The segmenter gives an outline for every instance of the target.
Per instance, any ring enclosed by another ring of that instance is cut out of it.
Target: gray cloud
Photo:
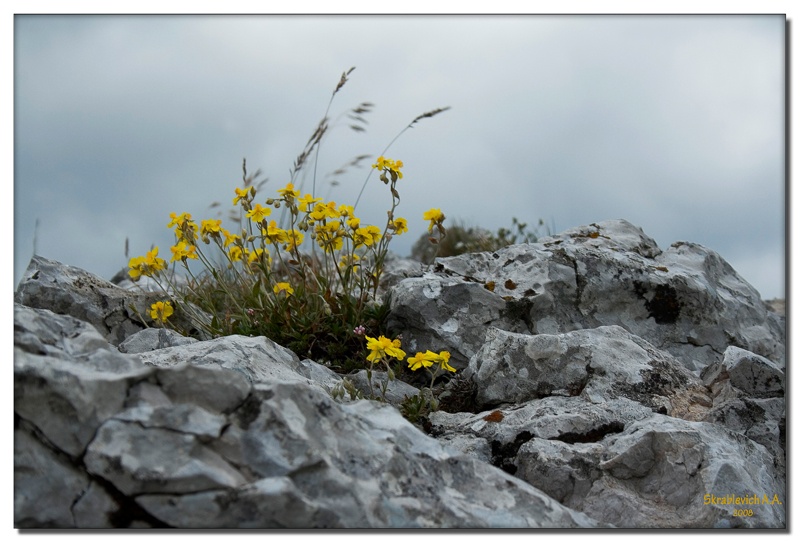
[[[337,126],[321,148],[317,182],[320,195],[329,191],[324,175],[359,154],[378,155],[393,137],[418,114],[445,105],[453,108],[408,130],[387,153],[406,162],[399,213],[409,219],[411,234],[394,239],[394,251],[404,254],[424,228],[422,212],[440,206],[450,218],[493,229],[509,225],[512,215],[532,223],[541,217],[560,230],[605,219],[624,218],[640,226],[664,248],[678,239],[698,242],[720,253],[767,298],[784,295],[784,17],[778,16],[112,16],[16,16],[15,27],[15,283],[31,256],[35,219],[40,220],[37,242],[39,253],[108,277],[127,264],[122,250],[127,237],[134,256],[157,244],[165,254],[173,238],[166,227],[170,212],[191,212],[197,217],[213,217],[209,204],[219,200],[226,210],[241,179],[241,159],[265,171],[268,192],[286,184],[293,161],[317,123],[343,70],[358,67],[334,101],[331,118],[365,100],[376,103],[366,135]],[[390,197],[373,177],[358,210],[364,221],[382,221]],[[330,194],[338,202],[353,202],[369,170],[365,167],[349,174]]]

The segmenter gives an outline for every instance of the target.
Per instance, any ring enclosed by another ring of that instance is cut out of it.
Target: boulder
[[[701,373],[704,383],[713,390],[716,395],[725,394],[743,394],[756,398],[784,397],[784,373],[776,364],[764,357],[731,345],[725,352],[722,361],[709,366]]]
[[[365,400],[348,403],[335,402],[324,388],[328,373],[310,366],[264,338],[234,337],[175,346],[137,354],[124,354],[103,339],[94,327],[73,317],[15,304],[15,525],[20,528],[176,527],[181,528],[311,528],[594,527],[603,524],[562,506],[530,485],[483,462],[444,446],[405,420],[393,407]],[[302,374],[323,374],[321,383],[308,379]]]
[[[768,309],[755,289],[715,252],[696,244],[678,241],[663,251],[640,229],[621,219],[571,229],[533,244],[512,245],[492,253],[473,253],[437,259],[432,272],[402,281],[391,290],[390,328],[403,334],[411,349],[451,349],[453,366],[463,368],[482,345],[489,327],[527,334],[551,334],[616,325],[666,351],[694,372],[720,360],[728,346],[735,346],[766,357],[779,366],[784,366],[785,319]]]
[[[474,414],[437,412],[431,415],[432,433],[463,452],[487,461],[529,483],[568,507],[620,528],[709,528],[714,527],[783,528],[786,524],[786,497],[785,474],[777,467],[769,450],[750,439],[721,426],[660,415],[629,399],[619,398],[596,404],[581,396],[568,397],[553,396]],[[736,509],[751,509],[752,515],[737,516]]]
[[[119,351],[126,353],[142,353],[179,345],[194,343],[197,339],[184,336],[170,329],[160,328],[148,328],[137,332],[127,337],[118,347]]]
[[[682,405],[678,399],[691,389],[697,393],[696,399],[708,407],[712,405],[710,394],[704,387],[701,380],[667,353],[656,349],[646,341],[616,325],[552,335],[546,334],[533,335],[514,333],[492,328],[487,331],[484,344],[474,355],[465,371],[466,377],[474,376],[478,388],[476,402],[479,407],[488,407],[504,403],[520,403],[549,396],[583,396],[596,403],[619,397],[625,397],[641,402],[655,411],[678,415],[673,410]]]
[[[166,300],[163,293],[138,289],[124,289],[83,270],[35,255],[30,262],[15,293],[15,302],[34,308],[44,308],[59,314],[70,315],[93,325],[101,335],[114,345],[118,345],[131,335],[143,329],[152,322],[149,316],[151,303]],[[175,314],[170,320],[172,324],[197,337],[208,337],[197,324],[194,319],[211,320],[208,315],[191,306],[186,306]],[[192,318],[187,311],[191,310]]]
[[[786,434],[786,408],[784,396],[784,384],[785,380],[783,371],[766,358],[732,346],[726,350],[723,360],[706,368],[701,375],[713,398],[713,407],[705,413],[701,420],[724,426],[755,441],[768,449],[774,458],[776,467],[780,476],[785,478]]]

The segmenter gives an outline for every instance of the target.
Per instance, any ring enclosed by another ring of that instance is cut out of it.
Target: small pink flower
[[[360,325],[353,330],[354,334],[358,335],[359,336],[364,336],[366,332],[366,330],[364,326]]]

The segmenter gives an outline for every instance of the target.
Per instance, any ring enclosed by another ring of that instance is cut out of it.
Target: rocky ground
[[[581,227],[529,244],[441,259],[430,270],[410,262],[396,262],[385,285],[392,331],[403,334],[406,350],[449,350],[459,373],[441,389],[441,408],[416,425],[404,419],[396,407],[417,389],[398,380],[391,383],[386,403],[330,397],[342,377],[311,359],[303,359],[265,337],[181,335],[164,329],[144,329],[138,317],[154,299],[153,293],[122,288],[76,268],[35,256],[15,295],[15,368],[14,511],[16,528],[714,528],[786,528],[785,318],[774,301],[768,305],[719,255],[697,244],[679,242],[663,250],[637,227],[619,219]],[[353,384],[366,389],[366,377],[356,375]]]

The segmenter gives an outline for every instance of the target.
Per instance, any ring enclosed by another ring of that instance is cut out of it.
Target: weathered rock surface
[[[194,343],[197,339],[184,336],[170,329],[160,328],[147,328],[135,333],[124,340],[117,348],[123,353],[141,353],[169,347]]]
[[[406,397],[415,396],[420,390],[398,379],[390,380],[386,372],[373,371],[371,381],[368,377],[366,370],[361,370],[347,377],[360,392],[366,397],[372,396],[384,398],[382,391],[385,385],[385,401],[391,404],[400,405]]]
[[[428,434],[403,419],[396,408],[415,388],[397,380],[390,383],[386,403],[330,397],[343,378],[310,359],[304,359],[263,337],[232,336],[197,341],[163,329],[140,330],[128,308],[154,302],[141,291],[120,289],[82,271],[35,257],[15,297],[15,525],[19,528],[312,528],[484,528],[654,528],[786,528],[786,438],[784,318],[766,309],[756,293],[716,253],[682,242],[663,252],[640,229],[620,220],[572,230],[531,245],[510,246],[493,254],[471,254],[439,260],[430,273],[401,265],[391,278],[391,322],[407,352],[448,349],[459,371],[440,394],[442,409],[421,422]],[[355,386],[368,391],[364,372],[348,376]],[[385,374],[374,372],[373,383],[385,381]]]
[[[44,308],[59,314],[70,315],[93,325],[101,335],[112,344],[117,345],[136,332],[146,327],[143,321],[149,321],[150,304],[164,299],[163,293],[139,290],[126,290],[81,269],[56,262],[36,255],[31,260],[15,293],[15,302],[35,308]],[[179,312],[175,316],[173,324],[201,337],[203,333],[184,315]]]
[[[477,414],[452,414],[437,412],[431,415],[434,434],[464,452],[488,461],[526,481],[570,508],[582,511],[591,517],[625,528],[785,527],[785,475],[775,464],[769,451],[754,441],[721,426],[684,420],[653,413],[648,408],[624,398],[593,404],[583,397],[553,397]],[[758,495],[758,503],[750,505],[704,502],[705,495],[726,496],[730,494],[739,497]],[[753,516],[734,516],[733,509],[753,509]],[[761,502],[765,494],[770,502]]]
[[[708,409],[712,404],[710,393],[704,388],[701,380],[667,353],[655,349],[652,345],[617,326],[568,332],[558,335],[528,335],[493,329],[487,331],[485,343],[472,358],[465,372],[467,376],[474,376],[478,387],[476,402],[482,408],[504,403],[520,403],[549,396],[583,396],[588,400],[596,403],[620,397],[636,400],[655,410],[677,416],[682,404],[679,399],[689,390],[695,390],[697,402],[704,403]]]
[[[779,366],[784,366],[785,336],[784,319],[768,309],[754,288],[741,278],[718,254],[694,243],[677,242],[664,251],[640,229],[623,220],[612,220],[573,229],[533,244],[515,245],[490,253],[469,254],[437,260],[433,272],[403,281],[392,290],[390,326],[402,332],[411,349],[450,348],[454,367],[464,367],[483,344],[488,327],[530,334],[555,334],[616,324],[672,355],[690,369],[695,371],[721,359],[728,346],[737,346],[770,359]]]
[[[161,349],[136,355],[122,354],[102,339],[91,325],[49,311],[15,305],[15,525],[22,528],[167,527],[191,528],[534,527],[595,527],[599,523],[562,506],[533,487],[485,463],[443,446],[403,419],[393,407],[368,401],[338,404],[323,389],[326,383],[307,380],[301,373],[320,374],[264,338],[233,337]]]

